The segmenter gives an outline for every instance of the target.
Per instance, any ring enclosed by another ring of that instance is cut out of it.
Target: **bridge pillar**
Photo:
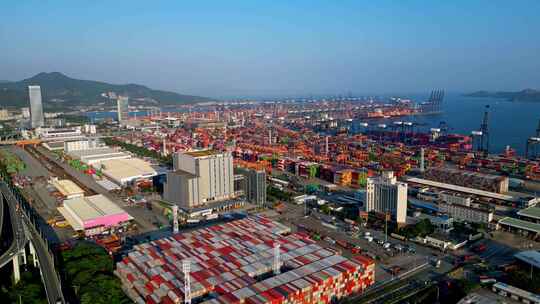
[[[38,261],[35,248],[34,247],[32,243],[33,242],[29,242],[30,253],[32,257],[33,265],[34,267],[38,267]]]
[[[20,255],[21,253],[23,259],[22,260],[22,264],[25,265],[27,264],[27,262],[26,249],[27,248],[23,247],[20,252]]]
[[[15,284],[19,282],[21,278],[19,260],[19,253],[18,253],[14,255],[12,259],[13,263],[13,270]]]

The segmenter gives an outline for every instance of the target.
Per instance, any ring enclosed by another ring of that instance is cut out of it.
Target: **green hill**
[[[185,104],[210,101],[210,98],[180,94],[172,92],[151,89],[145,86],[134,84],[127,84],[119,85],[96,81],[75,79],[68,77],[61,73],[57,72],[50,73],[40,73],[30,78],[19,81],[11,82],[0,82],[0,104],[7,106],[21,107],[29,105],[27,89],[29,85],[41,85],[43,102],[45,107],[73,105],[92,105],[102,102],[111,102],[114,100],[102,95],[111,92],[117,94],[130,96],[131,101],[151,104],[152,103],[162,105],[172,105]]]

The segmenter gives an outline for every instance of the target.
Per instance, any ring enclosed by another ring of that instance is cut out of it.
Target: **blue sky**
[[[423,92],[435,87],[460,92],[480,89],[497,90],[516,90],[529,87],[540,89],[540,17],[540,1],[329,1],[50,1],[26,1],[2,0],[0,6],[0,79],[19,80],[43,71],[59,71],[76,78],[100,80],[116,83],[140,83],[155,88],[215,97],[232,96],[264,96],[343,93],[370,94]]]

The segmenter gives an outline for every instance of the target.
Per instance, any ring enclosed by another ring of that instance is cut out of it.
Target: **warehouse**
[[[510,217],[506,217],[498,220],[497,228],[501,228],[508,231],[517,233],[522,234],[527,234],[530,238],[536,239],[540,234],[540,224],[535,223],[515,218]]]
[[[492,192],[451,184],[424,179],[411,177],[404,177],[404,180],[409,183],[419,184],[433,187],[443,189],[480,196],[513,203],[519,202],[521,198],[516,196]]]
[[[535,250],[530,250],[528,251],[522,251],[514,255],[514,257],[522,263],[527,264],[525,265],[529,267],[533,267],[536,269],[540,270],[540,252]]]
[[[483,223],[489,223],[493,220],[494,216],[494,210],[485,208],[477,208],[470,206],[466,206],[458,204],[453,203],[439,202],[439,211],[449,215],[457,220],[466,222]]]
[[[502,193],[508,192],[509,184],[509,178],[506,176],[495,175],[461,170],[450,168],[438,168],[433,167],[424,173],[424,178],[435,181],[445,182],[460,186],[465,186],[483,190],[491,192]]]
[[[97,148],[81,150],[77,150],[69,152],[68,154],[71,158],[79,160],[84,163],[88,165],[93,165],[107,160],[120,159],[126,159],[132,156],[124,152],[120,151],[107,147],[100,147],[102,148]]]
[[[84,190],[83,190],[72,181],[70,180],[61,180],[55,179],[52,181],[52,185],[67,199],[75,198],[84,196]]]
[[[521,219],[540,224],[540,207],[533,206],[525,209],[523,209],[517,212],[517,214]]]
[[[362,291],[374,283],[374,261],[359,255],[350,261],[331,248],[322,248],[307,236],[301,233],[289,234],[290,228],[261,216],[253,216],[223,224],[209,227],[138,245],[117,265],[115,273],[121,280],[123,289],[135,303],[184,303],[184,287],[183,262],[189,260],[190,299],[198,303],[212,304],[229,303],[329,303]]]
[[[83,135],[80,126],[75,128],[57,128],[59,129],[51,128],[42,128],[38,133],[40,139],[44,142],[52,141],[55,142],[62,142],[68,140],[77,140],[84,139],[86,135]]]
[[[130,158],[128,159],[118,159],[102,161],[97,167],[101,168],[103,175],[118,185],[123,186],[138,180],[151,178],[157,174],[156,170],[147,162],[141,159],[135,158]]]
[[[69,223],[74,230],[83,232],[87,236],[97,235],[110,230],[120,230],[133,219],[130,215],[109,199],[102,195],[95,195],[87,197],[80,197],[64,200],[63,207],[58,208],[59,211]]]
[[[50,151],[59,151],[64,149],[64,145],[66,143],[63,141],[57,141],[53,142],[43,142],[42,145],[47,149]]]

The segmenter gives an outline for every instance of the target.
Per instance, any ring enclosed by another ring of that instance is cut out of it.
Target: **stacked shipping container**
[[[349,260],[341,256],[333,249],[321,247],[302,233],[283,235],[289,232],[289,228],[260,216],[254,216],[220,225],[214,226],[135,246],[133,251],[117,265],[116,275],[121,279],[124,291],[135,303],[182,303],[184,294],[184,277],[182,273],[182,261],[188,258],[191,262],[191,295],[204,303],[210,304],[233,303],[327,303],[362,290],[374,283],[374,262],[367,258],[359,257]],[[282,273],[272,274],[273,248],[276,243],[280,244],[280,261]]]

